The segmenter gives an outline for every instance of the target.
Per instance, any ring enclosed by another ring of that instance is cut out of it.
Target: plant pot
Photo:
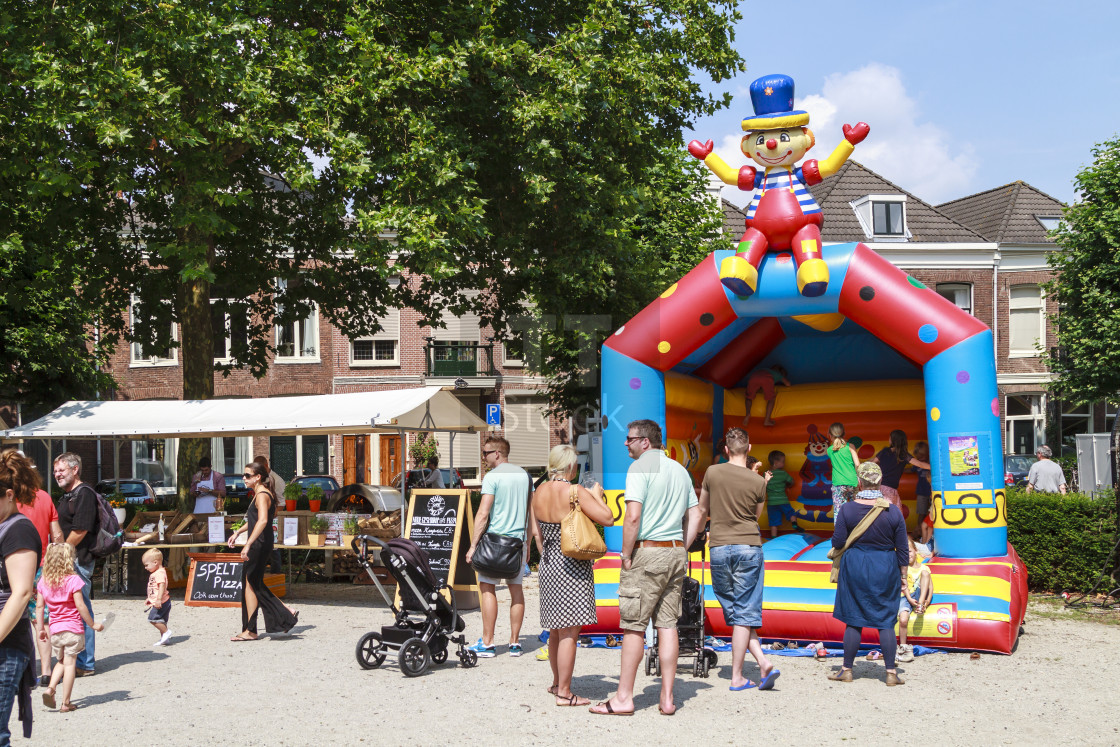
[[[354,539],[355,539],[355,535],[349,534],[341,534],[341,548],[345,550],[353,550],[352,544]]]
[[[310,533],[306,536],[308,536],[308,545],[315,547],[320,547],[324,546],[325,535],[321,534]]]
[[[296,510],[297,500],[286,499],[285,502],[287,511],[292,512]]]
[[[320,510],[321,499],[319,500],[309,500],[309,510],[313,512],[319,512]]]
[[[114,514],[118,522],[123,528],[126,524],[126,509],[122,507],[118,508],[113,508]]]

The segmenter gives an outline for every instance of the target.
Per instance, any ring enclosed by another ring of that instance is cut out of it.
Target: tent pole
[[[407,474],[409,469],[407,435],[405,429],[401,428],[399,432],[401,440],[401,484],[400,486],[402,498],[401,517],[399,524],[399,536],[403,536],[404,520],[407,514],[407,495],[406,490]]]
[[[449,449],[450,469],[449,476],[453,475],[455,469],[454,464],[454,439],[456,435],[454,431],[449,431]],[[449,484],[451,481],[450,476],[449,478]],[[449,489],[450,485],[448,485]]]
[[[114,479],[118,493],[119,491],[119,484],[120,480],[119,473],[119,464],[120,442],[118,438],[114,435],[113,442],[114,466],[113,464]]]
[[[51,493],[51,486],[53,479],[53,460],[52,445],[50,439],[39,439],[44,444],[47,454],[47,464],[44,470],[45,476],[46,492]]]

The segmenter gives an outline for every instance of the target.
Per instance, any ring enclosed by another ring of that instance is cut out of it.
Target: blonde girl
[[[829,427],[828,433],[830,444],[828,448],[828,453],[832,466],[832,495],[834,507],[833,516],[837,516],[841,506],[854,498],[858,482],[856,469],[860,463],[855,447],[848,443],[845,438],[845,430],[842,423],[836,422]]]
[[[900,600],[898,616],[899,628],[899,660],[905,662],[914,661],[912,646],[907,644],[907,627],[911,612],[918,614],[925,613],[933,594],[932,574],[928,566],[923,563],[917,549],[914,539],[909,537],[909,564],[907,570],[907,583]]]
[[[49,636],[53,655],[57,659],[47,690],[43,695],[43,703],[53,710],[56,706],[56,689],[62,681],[62,704],[58,712],[65,713],[76,709],[71,700],[78,654],[85,649],[84,624],[100,633],[104,626],[94,622],[82,597],[84,580],[75,570],[75,547],[66,542],[49,544],[46,552],[41,577],[37,585],[36,626],[40,640],[48,640],[48,631],[43,621],[43,610],[46,603],[50,615]]]

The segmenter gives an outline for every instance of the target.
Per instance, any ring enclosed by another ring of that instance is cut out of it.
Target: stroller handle
[[[355,553],[361,555],[368,555],[368,542],[374,543],[382,550],[388,549],[388,544],[381,539],[368,535],[358,535],[352,541],[352,547]],[[359,542],[363,544],[359,549]]]

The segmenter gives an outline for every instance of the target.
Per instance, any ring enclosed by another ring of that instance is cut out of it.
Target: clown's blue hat
[[[742,120],[742,130],[747,131],[806,126],[809,122],[809,115],[806,111],[793,110],[794,98],[794,80],[788,75],[773,74],[761,77],[752,82],[749,88],[755,115]]]

